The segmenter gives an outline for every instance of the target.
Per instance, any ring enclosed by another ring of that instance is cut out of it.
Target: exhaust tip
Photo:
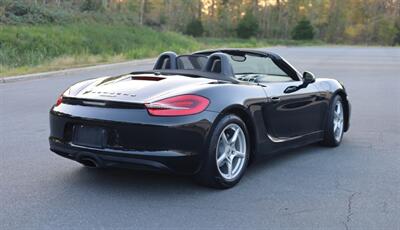
[[[96,168],[100,167],[99,163],[94,159],[90,158],[81,158],[83,159],[79,160],[80,163],[87,167],[92,168]]]

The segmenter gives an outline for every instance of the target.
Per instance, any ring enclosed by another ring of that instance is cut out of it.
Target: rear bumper
[[[87,147],[74,145],[70,143],[64,143],[60,140],[50,137],[49,140],[50,146],[50,150],[61,156],[78,162],[83,162],[86,158],[96,162],[99,167],[108,167],[129,168],[143,170],[151,170],[162,171],[181,174],[194,174],[199,168],[201,161],[200,155],[184,155],[177,152],[171,151],[148,152],[126,151],[107,149],[98,149]]]
[[[206,111],[196,115],[180,117],[151,117],[146,110],[134,109],[101,108],[97,107],[62,104],[50,110],[50,134],[49,141],[51,150],[61,156],[80,162],[84,159],[95,160],[100,167],[119,167],[140,169],[165,171],[182,174],[192,174],[197,172],[202,162],[205,147],[212,124],[218,113]],[[83,125],[101,127],[108,131],[107,139],[103,147],[97,148],[77,145],[72,143],[72,134],[74,125]]]

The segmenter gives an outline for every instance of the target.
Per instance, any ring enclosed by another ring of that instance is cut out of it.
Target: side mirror
[[[313,73],[309,72],[308,73],[307,71],[303,73],[303,81],[304,85],[307,85],[315,82],[316,79]]]
[[[315,76],[311,72],[307,72],[307,71],[303,73],[303,83],[301,85],[295,86],[291,86],[287,87],[284,91],[284,93],[292,93],[297,91],[303,88],[305,88],[310,84],[315,82],[316,80]]]

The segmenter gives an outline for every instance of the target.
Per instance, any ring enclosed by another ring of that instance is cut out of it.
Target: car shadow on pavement
[[[322,146],[318,144],[312,144],[310,145],[296,148],[267,155],[259,157],[256,161],[253,162],[249,168],[248,174],[255,174],[261,171],[267,170],[268,168],[281,167],[285,167],[286,162],[300,160],[305,157],[317,154],[320,154],[332,148],[327,148]]]
[[[142,193],[150,193],[159,194],[161,189],[164,194],[172,195],[177,193],[181,194],[187,192],[192,192],[195,190],[198,192],[208,192],[212,191],[216,192],[223,191],[204,187],[196,184],[190,176],[186,176],[171,174],[148,171],[142,171],[127,169],[112,168],[100,169],[86,168],[82,166],[79,170],[74,170],[72,177],[75,183],[92,189],[96,189],[97,192],[102,191],[110,191],[114,190],[135,192]],[[261,177],[267,173],[277,167],[286,167],[287,162],[292,162],[311,155],[320,154],[329,150],[329,148],[325,148],[318,145],[309,145],[311,146],[302,147],[261,158],[251,164],[244,176],[245,180]],[[244,185],[240,183],[233,189]]]

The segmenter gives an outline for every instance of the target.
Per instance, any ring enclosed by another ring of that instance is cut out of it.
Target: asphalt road
[[[342,145],[337,148],[326,148],[315,145],[280,154],[252,165],[238,186],[222,191],[205,188],[194,184],[189,178],[177,176],[115,169],[102,171],[86,169],[74,162],[57,156],[49,151],[47,139],[49,134],[48,111],[60,93],[71,84],[86,78],[124,73],[137,69],[144,69],[150,66],[151,62],[132,63],[65,72],[56,77],[0,84],[0,229],[147,229],[164,228],[197,229],[201,228],[240,229],[400,229],[400,48],[312,47],[286,48],[270,48],[283,56],[301,70],[311,70],[318,77],[332,77],[345,82],[353,105],[352,124],[350,131],[345,134]]]

